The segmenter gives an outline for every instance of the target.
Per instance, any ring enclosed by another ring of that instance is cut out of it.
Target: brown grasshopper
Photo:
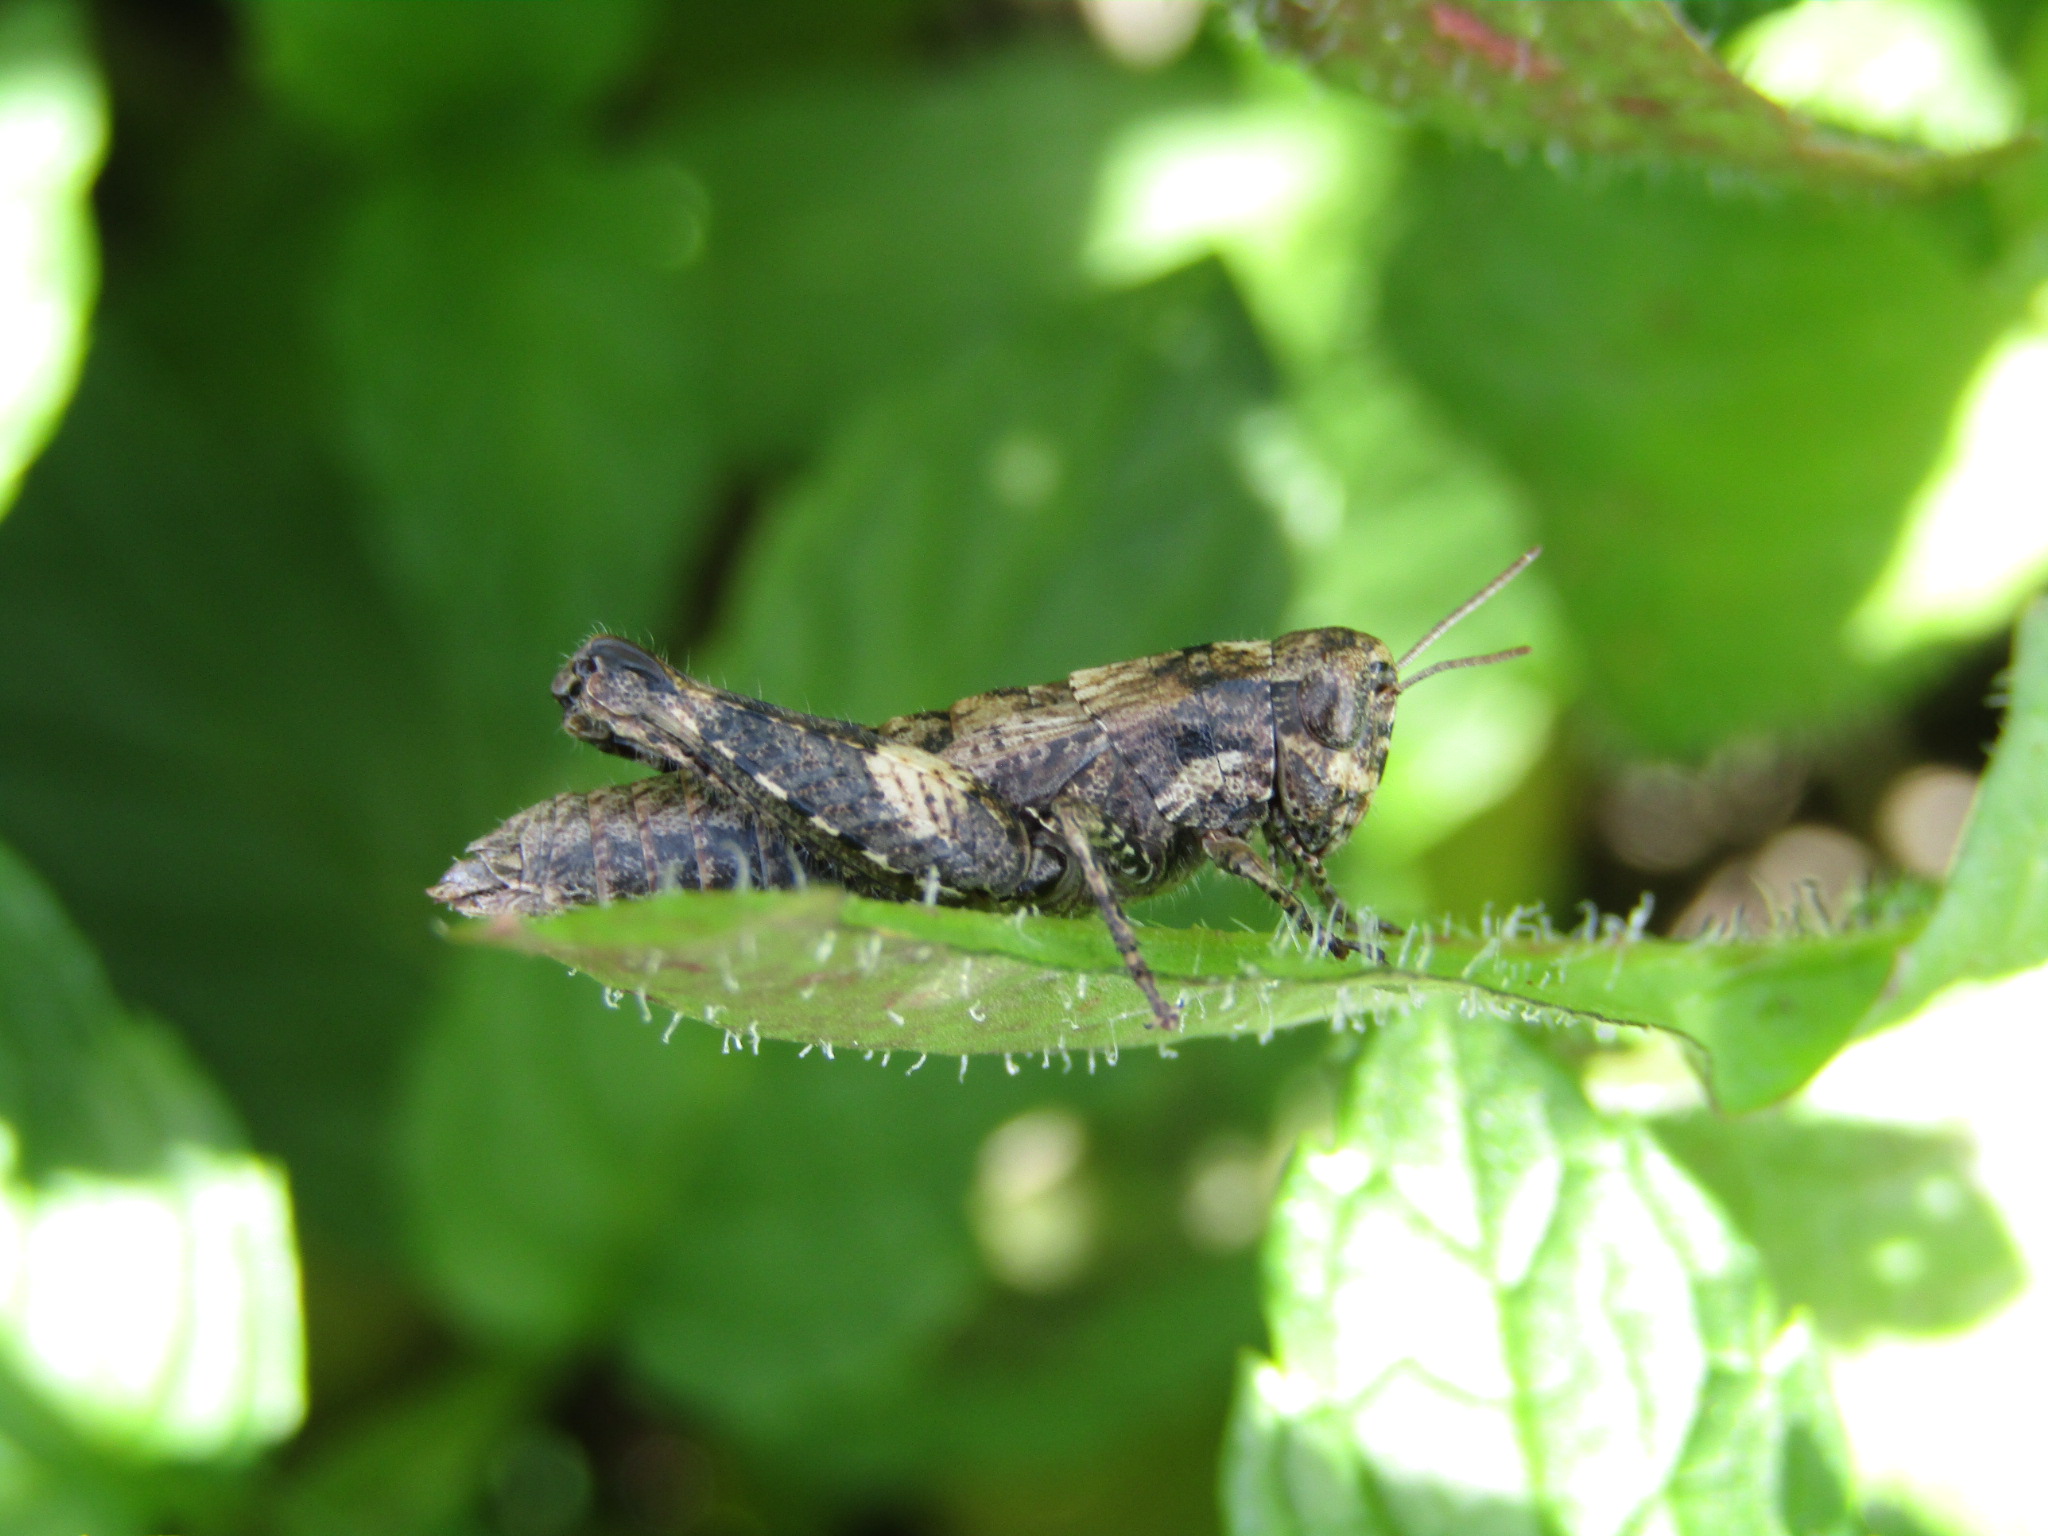
[[[997,690],[873,727],[791,711],[694,680],[625,640],[600,635],[578,649],[552,685],[571,735],[660,770],[655,779],[536,805],[472,845],[429,894],[464,914],[539,913],[669,889],[788,888],[819,880],[885,899],[1058,912],[1096,906],[1161,1029],[1179,1024],[1144,958],[1122,903],[1170,889],[1206,861],[1257,886],[1324,951],[1341,958],[1365,948],[1323,865],[1363,817],[1383,773],[1398,695],[1438,672],[1523,656],[1526,647],[1439,663],[1404,679],[1401,671],[1540,554],[1533,548],[1432,629],[1397,662],[1378,638],[1339,626],[1299,631],[1269,641],[1220,642],[1075,672],[1062,682]],[[1302,888],[1324,907],[1319,921]]]

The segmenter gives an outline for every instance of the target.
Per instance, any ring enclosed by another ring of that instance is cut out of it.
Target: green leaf
[[[1662,1527],[1693,1536],[1787,1536],[1850,1530],[1846,1460],[1811,1345],[1799,1323],[1783,1329],[1754,1255],[1639,1127],[1595,1116],[1564,1071],[1510,1029],[1434,1007],[1378,1033],[1357,1070],[1335,1134],[1303,1147],[1282,1193],[1267,1251],[1273,1360],[1248,1365],[1225,1461],[1225,1523],[1238,1536],[1472,1533],[1587,1536]]]
[[[2008,713],[1947,886],[1923,934],[1906,953],[1897,986],[1873,1015],[1873,1024],[1907,1018],[1943,988],[1962,982],[1992,980],[2048,962],[2048,601],[2037,601],[2023,618],[2016,639]]]
[[[628,1354],[640,1372],[688,1412],[736,1431],[755,1452],[801,1459],[806,1480],[862,1488],[1099,1476],[1126,1487],[1121,1469],[1136,1450],[1196,1435],[1202,1457],[1212,1454],[1236,1353],[1259,1336],[1256,1289],[1247,1256],[1191,1252],[1181,1214],[1190,1162],[1224,1126],[1264,1126],[1275,1090],[1308,1059],[1300,1048],[1127,1063],[1119,1072],[974,1070],[958,1081],[950,1063],[919,1073],[772,1050],[701,1061],[713,1034],[669,1064],[690,1033],[655,1051],[630,1002],[604,1023],[642,1037],[646,1073],[712,1072],[748,1083],[712,1134],[712,1151],[659,1230],[663,1251],[626,1319]],[[976,1260],[965,1216],[1001,1124],[1022,1112],[1067,1118],[1082,1135],[1075,1175],[1088,1209],[1081,1271],[1047,1293],[999,1288]]]
[[[1734,76],[1666,4],[1610,0],[1559,6],[1540,0],[1361,0],[1241,0],[1241,6],[1271,46],[1304,59],[1324,78],[1352,87],[1457,134],[1519,153],[1539,152],[1560,165],[1582,155],[1684,165],[1782,183],[1827,188],[1924,189],[1982,174],[1987,156],[1947,157],[1823,128],[1784,110]]]
[[[1269,518],[1245,486],[1233,458],[1236,429],[1272,388],[1263,352],[1221,270],[1211,264],[1046,319],[884,398],[848,424],[813,475],[770,512],[755,556],[740,570],[736,608],[712,667],[752,691],[853,718],[880,719],[1026,678],[1061,676],[1079,666],[1220,637],[1271,633],[1285,596],[1286,561]]]
[[[869,900],[822,887],[803,893],[682,892],[545,918],[465,923],[454,937],[546,955],[595,976],[607,989],[719,1025],[730,1035],[882,1053],[1069,1055],[1164,1043],[1098,919],[976,912]],[[1637,1024],[1675,1031],[1706,1049],[1710,1083],[1726,1109],[1749,1109],[1793,1092],[1846,1041],[1917,920],[1897,917],[1836,935],[1691,945],[1642,939],[1612,918],[1604,934],[1565,938],[1507,929],[1486,937],[1412,929],[1383,967],[1305,955],[1264,934],[1149,928],[1140,937],[1151,966],[1186,1009],[1182,1038],[1238,1037],[1326,1019],[1343,1028],[1436,997],[1476,1013],[1590,1024]]]
[[[411,1225],[422,1267],[454,1316],[479,1334],[526,1353],[557,1354],[602,1334],[633,1293],[659,1228],[674,1220],[679,1195],[742,1080],[702,1060],[703,1049],[669,1054],[651,1071],[644,1040],[622,1029],[582,1029],[585,989],[497,956],[467,955],[446,977],[412,1066],[401,1119],[401,1150]]]
[[[0,517],[12,502],[18,478],[48,436],[76,379],[99,272],[88,195],[105,146],[108,110],[78,8],[58,0],[20,0],[0,11],[0,205],[8,208],[9,238],[0,260],[0,332],[9,338],[0,358]]]
[[[17,1149],[20,1173],[40,1181],[63,1169],[130,1175],[155,1171],[172,1145],[236,1149],[242,1142],[228,1107],[184,1058],[173,1036],[155,1024],[131,1020],[115,997],[95,957],[43,885],[12,851],[0,844],[0,1064],[0,1111]]]
[[[529,739],[533,753],[471,752],[477,804],[493,805],[537,788],[533,765],[548,747],[546,680],[595,622],[642,634],[662,616],[698,527],[706,468],[693,329],[679,272],[682,211],[674,173],[656,164],[543,152],[509,155],[452,170],[432,163],[381,180],[343,230],[329,319],[351,445],[366,476],[375,549],[429,644],[455,729],[480,741]]]
[[[832,72],[782,71],[758,90],[714,95],[675,123],[670,144],[698,179],[710,216],[700,271],[723,442],[749,468],[809,455],[877,392],[918,379],[960,354],[1088,294],[1081,255],[1097,205],[1103,156],[1117,132],[1147,116],[1221,96],[1228,82],[1202,69],[1140,74],[1117,68],[1095,50],[1031,48],[991,52],[929,76],[843,68]],[[827,33],[807,18],[772,29],[778,62]]]
[[[712,1030],[671,1031],[626,999],[610,1014],[592,1008],[589,987],[505,956],[466,955],[433,1013],[407,1097],[403,1157],[415,1238],[436,1291],[459,1323],[501,1347],[549,1352],[613,1344],[663,1397],[768,1455],[798,1455],[817,1481],[872,1486],[986,1468],[1072,1469],[1078,1459],[1115,1461],[1134,1427],[1221,1407],[1233,1351],[1257,1336],[1256,1300],[1245,1264],[1190,1254],[1178,1220],[1186,1161],[1222,1123],[1261,1125],[1276,1082],[1302,1055],[1282,1048],[1231,1061],[1219,1055],[1101,1074],[977,1071],[957,1085],[952,1064],[906,1078],[902,1057],[887,1072],[780,1051],[733,1050]],[[1072,1291],[991,1311],[965,1217],[977,1148],[998,1120],[1052,1100],[1088,1120],[1087,1174],[1115,1204],[1093,1266]]]
[[[1973,1180],[1969,1138],[1952,1133],[1791,1113],[1732,1119],[1703,1114],[1662,1118],[1652,1123],[1660,1143],[1709,1191],[1762,1256],[1778,1295],[1789,1305],[1809,1309],[1828,1342],[1854,1347],[1876,1334],[1960,1331],[1999,1308],[2026,1284],[2022,1260],[1994,1205]]]
[[[1583,185],[1474,154],[1424,153],[1413,186],[1413,221],[1388,270],[1386,326],[1397,351],[1466,432],[1502,459],[1527,487],[1547,553],[1543,562],[1576,631],[1587,703],[1595,719],[1631,750],[1670,756],[1702,755],[1733,736],[1773,732],[1806,739],[1870,707],[1898,679],[1873,671],[1851,648],[1847,623],[1885,567],[1913,499],[1945,446],[1952,412],[1985,352],[2014,316],[2026,290],[1970,247],[1967,210],[1806,199],[1766,205],[1717,197],[1684,183]],[[1600,6],[1542,7],[1561,16]]]
[[[358,1536],[371,1531],[386,1536],[466,1536],[483,1528],[474,1520],[493,1457],[532,1408],[541,1387],[530,1371],[516,1364],[501,1363],[456,1371],[397,1401],[324,1443],[317,1455],[298,1468],[276,1498],[276,1528],[284,1536]]]
[[[961,1209],[982,1118],[972,1100],[947,1105],[920,1094],[912,1123],[886,1128],[876,1118],[906,1114],[904,1084],[874,1074],[749,1060],[773,1076],[719,1126],[716,1153],[702,1162],[686,1198],[658,1234],[659,1250],[622,1324],[626,1355],[637,1371],[693,1412],[708,1414],[754,1443],[800,1453],[824,1421],[873,1410],[919,1376],[947,1336],[971,1316],[984,1284]],[[741,1063],[705,1062],[704,1070],[730,1076]]]
[[[891,1112],[887,1099],[906,1090],[901,1081],[722,1052],[717,1035],[695,1029],[665,1048],[632,1007],[587,1029],[588,987],[493,954],[460,955],[429,1023],[406,1096],[401,1147],[415,1243],[425,1271],[452,1316],[482,1339],[523,1356],[562,1359],[579,1347],[622,1346],[638,1371],[670,1397],[755,1443],[791,1448],[835,1412],[861,1419],[964,1317],[977,1293],[975,1260],[961,1210],[973,1151],[986,1115],[978,1098],[954,1093],[911,1116]]]
[[[289,1434],[303,1413],[302,1348],[290,1203],[280,1171],[243,1152],[229,1114],[168,1032],[124,1015],[91,953],[26,866],[0,844],[0,1230],[6,1233],[7,1270],[0,1292],[0,1360],[25,1388],[90,1443],[142,1459],[237,1457]]]
[[[490,128],[467,131],[503,133],[507,122],[560,115],[589,106],[639,61],[656,12],[645,0],[584,0],[576,6],[482,3],[362,5],[352,0],[298,0],[281,6],[258,0],[241,8],[253,34],[255,71],[284,104],[345,143],[376,148],[448,131],[451,123],[482,118]]]

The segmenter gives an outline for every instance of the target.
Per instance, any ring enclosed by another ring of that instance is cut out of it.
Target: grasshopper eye
[[[1337,669],[1325,667],[1311,672],[1299,685],[1300,714],[1307,729],[1322,745],[1342,749],[1356,746],[1360,740],[1363,718],[1353,680]]]
[[[647,688],[666,691],[671,688],[664,668],[656,659],[640,648],[616,637],[600,636],[588,642],[576,653],[558,679],[555,690],[558,698],[566,699],[582,692],[582,685],[605,674],[632,676]]]

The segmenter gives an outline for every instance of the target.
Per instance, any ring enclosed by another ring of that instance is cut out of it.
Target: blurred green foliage
[[[1660,5],[1588,4],[1545,42],[1515,1],[1341,0],[1341,48],[1304,67],[1291,4],[1209,17],[1143,68],[1097,4],[651,0],[0,1],[0,192],[43,243],[0,251],[3,323],[46,327],[29,391],[0,403],[0,467],[35,456],[89,327],[84,372],[0,529],[0,1070],[13,1156],[0,1191],[0,1523],[25,1533],[1040,1533],[1614,1528],[1650,1507],[1685,1534],[1844,1528],[1856,1501],[1813,1343],[1965,1327],[2013,1291],[2016,1251],[1953,1141],[1815,1118],[1615,1117],[1585,1097],[1615,1042],[1428,1010],[1386,1030],[1076,1058],[871,1063],[652,1023],[537,960],[440,943],[423,890],[462,843],[532,799],[624,772],[561,738],[545,685],[560,656],[601,626],[777,702],[872,719],[1177,644],[1347,622],[1403,645],[1529,542],[1550,553],[1458,642],[1539,647],[1529,664],[1441,680],[1407,704],[1384,795],[1337,873],[1392,918],[1493,922],[1515,902],[1693,895],[1713,871],[1628,865],[1599,830],[1618,775],[1764,740],[1812,770],[1799,814],[1872,837],[1879,780],[1925,756],[1928,701],[1979,688],[1990,652],[1920,647],[1877,663],[1849,642],[1849,621],[1925,512],[1970,383],[1993,345],[2036,335],[2048,174],[2030,146],[1967,160],[1820,131],[1748,91]],[[1472,941],[1486,985],[1651,1010],[1709,1044],[1725,1105],[1789,1093],[1856,1031],[1944,988],[2041,964],[2044,620],[2035,613],[1978,821],[1895,1002],[1872,1005],[1918,918],[1719,948],[1644,941],[1602,974]],[[1428,1341],[1471,1328],[1511,1341],[1474,1414],[1505,1450],[1487,1483],[1425,1419],[1389,1426],[1344,1351],[1423,1381]],[[2048,24],[2035,0],[1988,0],[1967,14],[2037,112],[2048,95]],[[1986,647],[2041,573],[2024,528],[1985,538]],[[1210,880],[1152,907],[1154,921],[1265,924],[1261,904]],[[1253,1252],[1281,1163],[1304,1130],[1315,1138],[1279,1197],[1263,1290]],[[304,1273],[310,1414],[300,1417],[295,1265]],[[1729,35],[1767,6],[1729,2],[1684,13]],[[1402,1230],[1310,1265],[1313,1241]],[[1943,1259],[1872,1284],[1906,1243]],[[1941,750],[1975,753],[1973,698]]]

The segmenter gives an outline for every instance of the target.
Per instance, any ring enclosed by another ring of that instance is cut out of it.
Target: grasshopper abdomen
[[[465,915],[542,915],[582,905],[637,898],[672,889],[789,889],[817,880],[846,884],[848,875],[735,800],[684,774],[668,773],[586,794],[564,794],[520,812],[491,833],[471,843],[429,894]]]

